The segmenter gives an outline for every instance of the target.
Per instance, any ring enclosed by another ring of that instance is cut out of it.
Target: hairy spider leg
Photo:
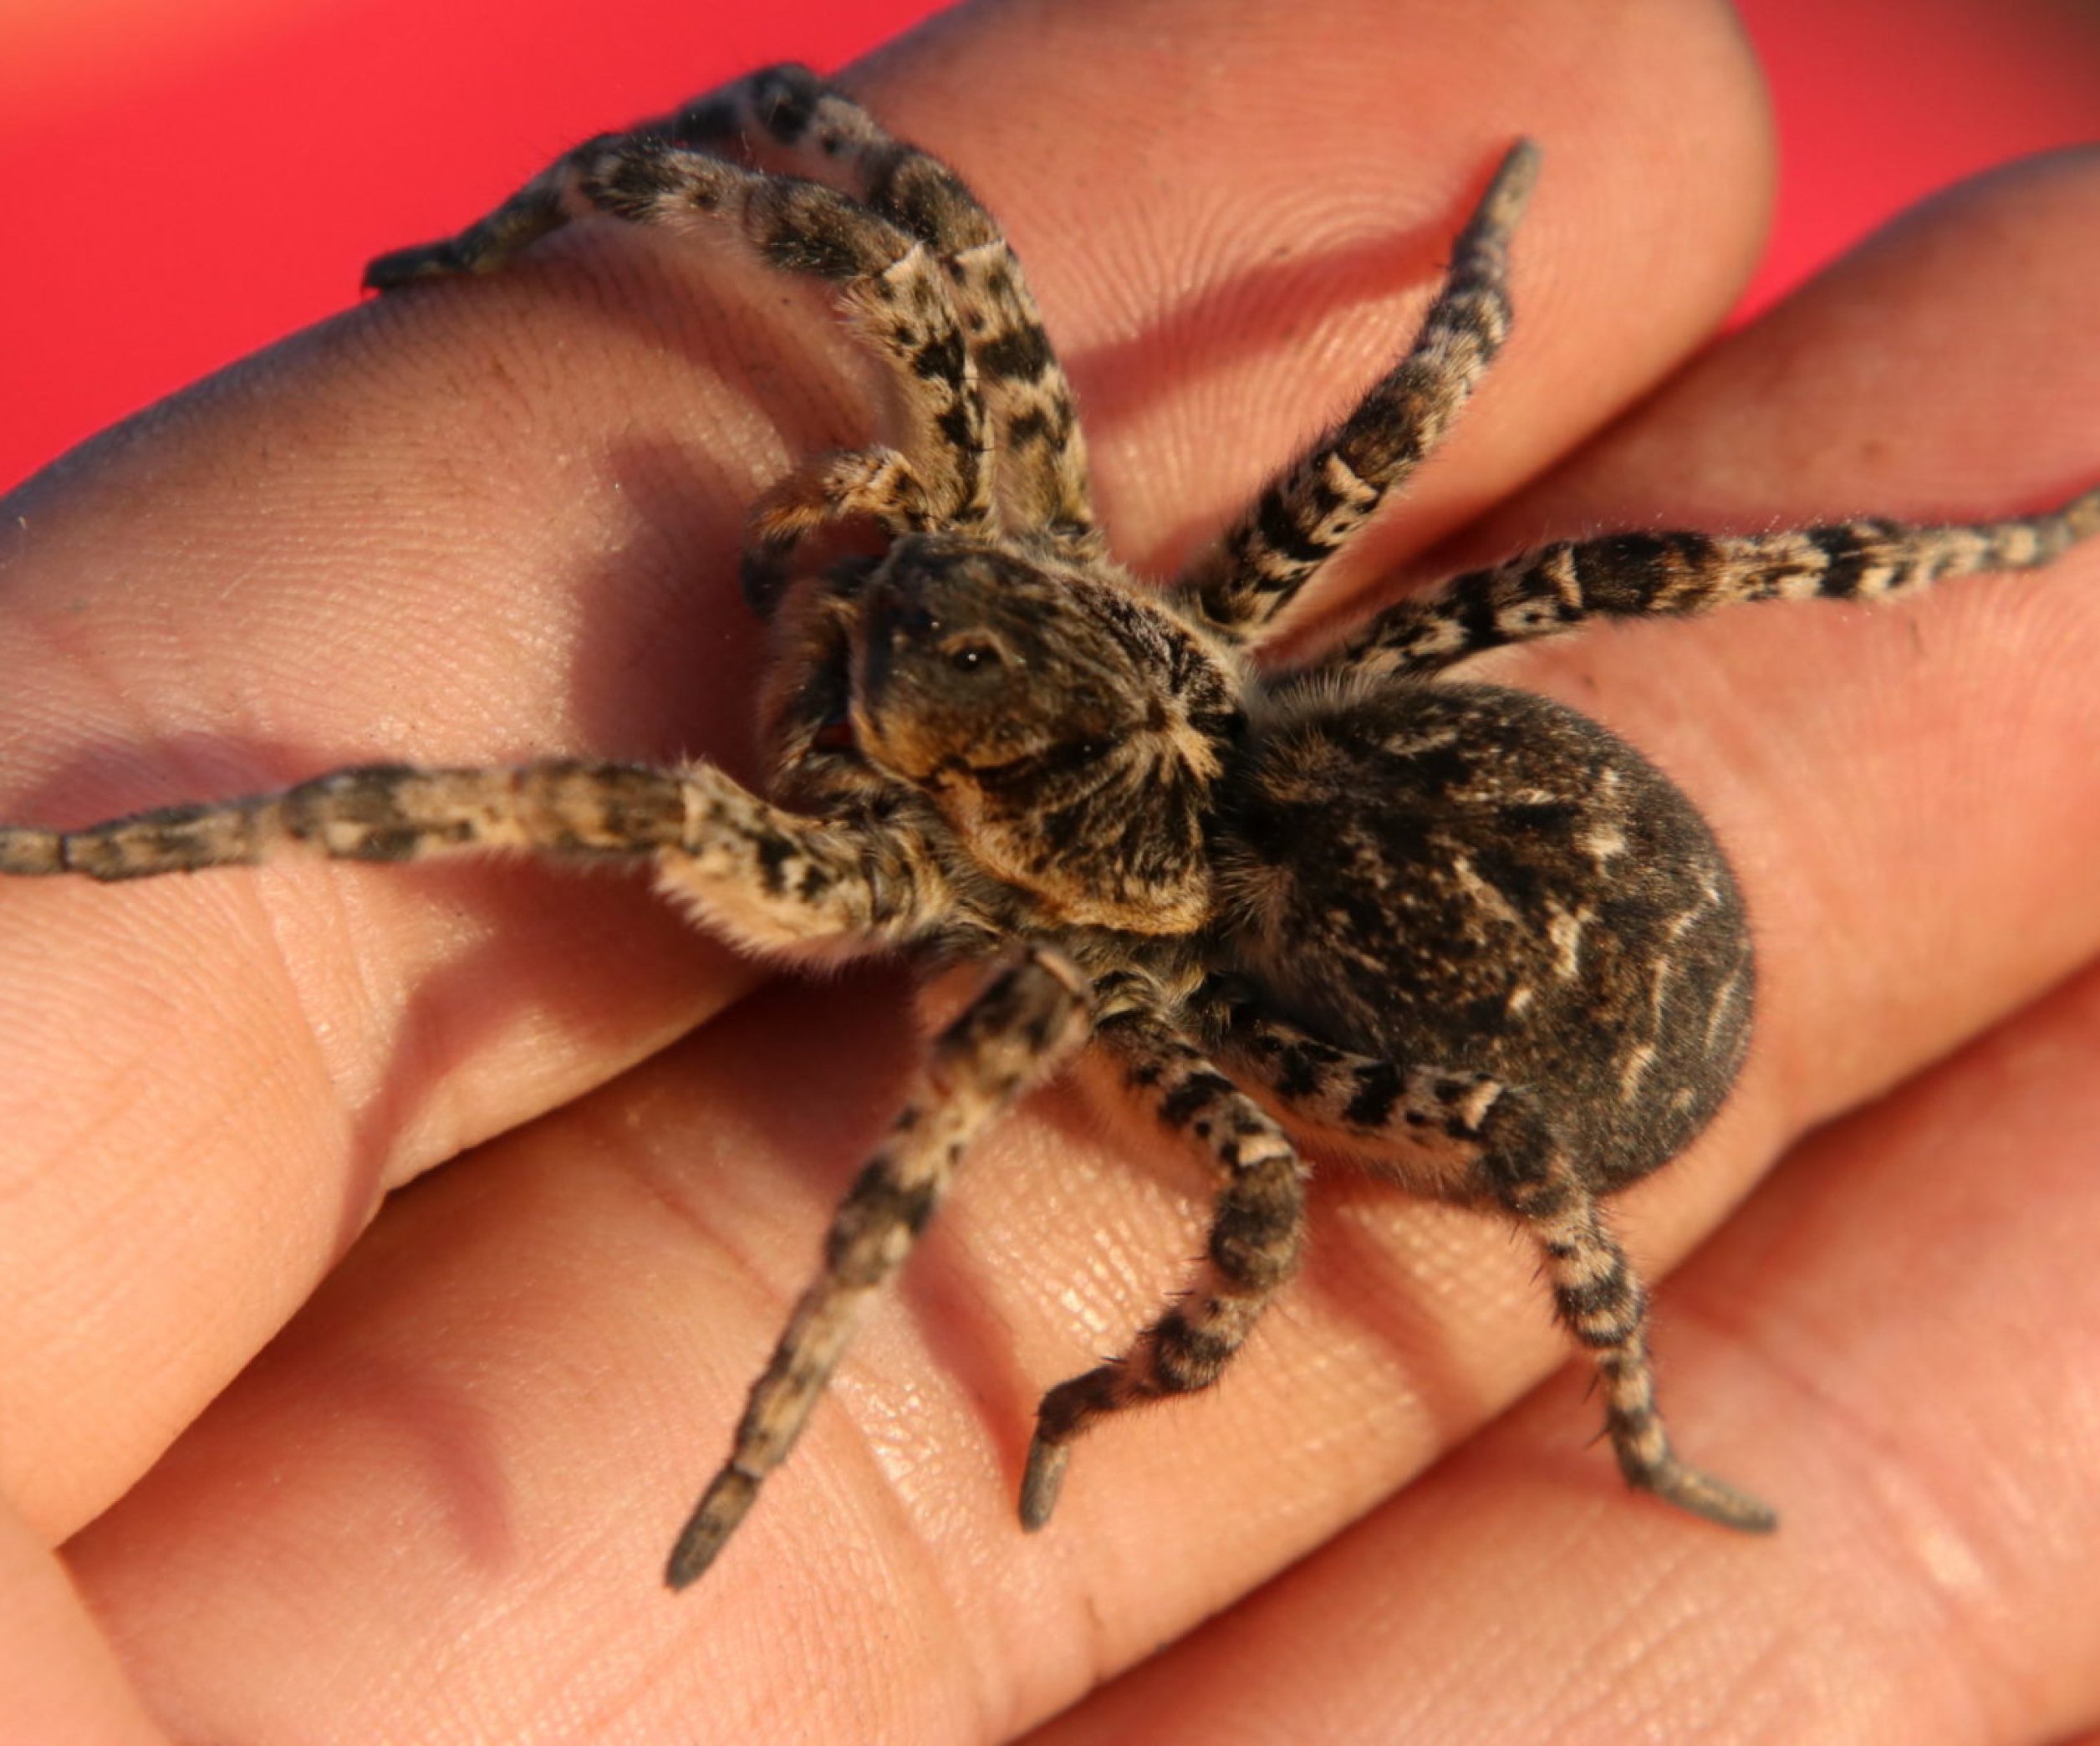
[[[1520,141],[1507,153],[1455,245],[1452,259],[1411,349],[1344,419],[1267,485],[1214,545],[1197,557],[1173,585],[1173,595],[1221,633],[1254,646],[1264,641],[1275,619],[1328,560],[1342,549],[1393,491],[1440,445],[1504,345],[1513,322],[1508,286],[1508,244],[1537,176],[1539,154],[1531,141]]]
[[[1298,1269],[1305,1243],[1305,1170],[1283,1130],[1171,1024],[1154,1011],[1135,1008],[1104,1015],[1097,1020],[1097,1039],[1120,1062],[1128,1088],[1148,1102],[1164,1126],[1207,1148],[1223,1179],[1214,1204],[1203,1267],[1172,1306],[1141,1333],[1129,1352],[1053,1387],[1042,1400],[1022,1486],[1021,1517],[1026,1529],[1041,1529],[1054,1509],[1074,1441],[1099,1417],[1148,1401],[1205,1389],[1216,1381],[1248,1336],[1265,1307]]]
[[[878,445],[859,450],[828,452],[805,461],[756,498],[747,513],[740,579],[747,599],[762,617],[772,618],[790,573],[794,555],[806,539],[827,524],[857,517],[873,520],[893,536],[940,526],[942,518],[908,458],[895,448]]]
[[[171,805],[69,830],[0,826],[0,868],[11,874],[76,874],[111,882],[219,866],[255,865],[302,850],[337,859],[395,863],[461,851],[542,850],[580,858],[653,854],[680,843],[686,818],[686,796],[675,775],[646,767],[580,760],[551,760],[514,769],[426,769],[400,764],[342,768],[276,793],[223,802]]]
[[[1540,1243],[1558,1319],[1592,1357],[1604,1393],[1607,1431],[1623,1474],[1629,1483],[1719,1525],[1747,1532],[1769,1532],[1776,1526],[1776,1514],[1760,1500],[1681,1461],[1675,1453],[1655,1403],[1646,1293],[1580,1168],[1528,1094],[1516,1088],[1502,1087],[1478,1125],[1480,1178]]]
[[[361,281],[365,289],[385,293],[421,280],[500,272],[523,248],[581,216],[576,203],[576,185],[582,166],[624,136],[609,132],[594,135],[568,150],[486,215],[451,237],[388,251],[368,261]]]
[[[1757,600],[1822,599],[1882,600],[1921,591],[1939,581],[1976,574],[2039,569],[2100,529],[2100,488],[2044,514],[1975,524],[1922,525],[1872,518],[1756,534],[1714,535],[1695,532],[1629,533],[1549,544],[1496,565],[1461,574],[1421,596],[1404,600],[1372,617],[1314,668],[1409,676],[1432,674],[1494,646],[1557,635],[1598,619],[1698,615]]]
[[[711,1482],[675,1544],[665,1578],[674,1590],[688,1586],[707,1569],[752,1506],[764,1480],[793,1448],[846,1347],[864,1303],[902,1266],[951,1179],[965,1149],[996,1116],[1054,1070],[1087,1039],[1088,992],[1083,978],[1058,953],[1032,947],[1019,962],[999,973],[935,1042],[921,1085],[896,1118],[883,1146],[863,1170],[836,1212],[824,1243],[822,1271],[799,1300],[766,1369],[753,1387],[726,1463]]]
[[[765,69],[693,104],[661,125],[670,137],[715,149],[766,145],[785,153],[793,171],[833,185],[934,249],[948,277],[992,422],[1001,521],[1009,534],[1047,534],[1066,556],[1087,559],[1107,555],[1092,506],[1086,447],[1073,396],[1020,263],[996,223],[954,170],[917,146],[896,139],[851,97],[801,65],[788,64]]]
[[[927,244],[847,196],[819,183],[753,171],[651,131],[600,136],[565,156],[492,213],[451,238],[380,256],[366,268],[366,284],[387,290],[429,276],[493,271],[520,248],[570,218],[600,212],[641,225],[686,229],[701,222],[726,225],[767,264],[833,283],[844,317],[863,342],[884,364],[898,441],[895,449],[813,457],[755,505],[744,559],[744,591],[762,615],[770,612],[798,543],[823,521],[869,515],[895,534],[933,521],[962,532],[991,530],[994,487],[991,423],[954,295],[941,263]]]
[[[469,852],[530,852],[562,860],[654,859],[660,886],[747,949],[791,952],[830,941],[869,951],[916,934],[941,913],[946,893],[924,849],[910,839],[800,816],[762,801],[711,765],[696,764],[675,772],[626,763],[553,759],[511,768],[426,768],[383,764],[342,769],[274,794],[222,803],[170,806],[69,830],[0,825],[0,876],[77,874],[107,882],[281,859],[302,851],[332,859],[393,863]]]
[[[1758,1499],[1678,1458],[1656,1404],[1645,1291],[1578,1165],[1529,1095],[1483,1075],[1400,1065],[1338,1049],[1255,1007],[1241,1004],[1230,1015],[1227,1059],[1252,1074],[1292,1118],[1377,1146],[1371,1167],[1413,1191],[1462,1203],[1494,1202],[1523,1225],[1540,1247],[1560,1323],[1592,1355],[1604,1396],[1607,1432],[1626,1481],[1721,1526],[1756,1533],[1775,1528],[1776,1514]]]

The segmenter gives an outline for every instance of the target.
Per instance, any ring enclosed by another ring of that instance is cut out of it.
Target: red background
[[[353,299],[362,260],[381,248],[453,228],[576,138],[666,105],[750,66],[789,57],[833,67],[936,9],[931,0],[805,0],[774,9],[678,0],[0,0],[0,185],[10,191],[0,274],[0,488],[105,423]],[[1746,307],[1767,300],[1892,212],[1971,171],[2036,149],[2100,136],[2100,0],[1740,0],[1772,79],[1785,162],[1777,234]]]

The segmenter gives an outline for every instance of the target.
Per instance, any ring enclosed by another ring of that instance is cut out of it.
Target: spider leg
[[[1511,1214],[1524,1223],[1540,1246],[1558,1319],[1594,1362],[1604,1398],[1607,1433],[1626,1482],[1719,1525],[1754,1534],[1771,1531],[1777,1515],[1761,1500],[1683,1462],[1675,1452],[1657,1406],[1649,1345],[1647,1294],[1574,1159],[1525,1094],[1506,1087],[1481,1121],[1479,1175]]]
[[[676,1541],[665,1572],[669,1586],[682,1590],[704,1573],[751,1507],[765,1478],[786,1458],[844,1350],[864,1302],[898,1270],[930,1219],[965,1149],[988,1123],[1085,1042],[1088,989],[1076,971],[1057,954],[1035,948],[995,978],[936,1039],[922,1083],[835,1213],[824,1244],[823,1269],[799,1300],[766,1369],[754,1386],[727,1461],[711,1482]]]
[[[711,223],[729,227],[767,263],[835,283],[841,308],[864,344],[885,363],[902,447],[938,518],[961,530],[989,528],[992,487],[988,416],[949,279],[934,251],[920,239],[839,191],[816,182],[763,174],[649,131],[600,136],[572,151],[492,213],[451,238],[380,256],[366,268],[367,286],[386,290],[430,276],[493,271],[522,246],[571,218],[600,212],[639,224],[685,229]]]
[[[274,794],[223,803],[171,806],[69,830],[0,825],[0,876],[76,874],[108,882],[314,854],[334,859],[393,863],[463,852],[522,851],[566,860],[653,860],[661,888],[687,902],[723,933],[750,948],[790,950],[844,937],[884,943],[913,935],[944,911],[946,893],[928,855],[912,840],[798,816],[760,800],[709,764],[675,771],[599,761],[548,760],[513,768],[424,768],[385,764],[339,770]]]
[[[485,216],[451,237],[387,252],[369,261],[361,282],[367,290],[390,291],[423,279],[497,273],[528,245],[584,214],[575,197],[575,184],[583,166],[623,137],[616,133],[596,135],[568,151]]]
[[[1412,348],[1344,419],[1267,485],[1224,534],[1176,579],[1173,592],[1219,630],[1236,640],[1259,644],[1273,620],[1443,439],[1506,340],[1512,321],[1507,282],[1509,240],[1537,174],[1538,152],[1529,141],[1521,141],[1508,152],[1455,246],[1451,262]]]
[[[1496,1082],[1481,1075],[1401,1065],[1336,1047],[1252,1004],[1217,1009],[1221,1050],[1228,1065],[1264,1091],[1299,1134],[1323,1137],[1358,1152],[1370,1169],[1414,1192],[1460,1202],[1471,1197],[1479,1146],[1473,1132],[1484,1100],[1495,1095]]]
[[[1202,1269],[1174,1305],[1141,1333],[1128,1353],[1053,1387],[1042,1402],[1021,1489],[1021,1519],[1030,1531],[1045,1525],[1054,1509],[1073,1442],[1098,1418],[1149,1400],[1198,1391],[1214,1383],[1245,1340],[1267,1303],[1297,1270],[1304,1245],[1304,1171],[1296,1151],[1280,1127],[1170,1023],[1152,1011],[1122,1011],[1098,1022],[1097,1037],[1120,1060],[1129,1087],[1147,1099],[1163,1123],[1178,1133],[1193,1136],[1209,1150],[1224,1179],[1215,1203]]]
[[[2096,488],[2051,513],[1994,523],[1929,526],[1870,519],[1755,534],[1713,535],[1691,532],[1629,533],[1547,545],[1496,565],[1459,574],[1424,596],[1403,600],[1374,616],[1334,651],[1314,664],[1320,669],[1415,676],[1433,673],[1493,646],[1557,635],[1596,619],[1699,615],[1744,601],[1818,598],[1883,600],[1923,590],[1936,582],[1973,574],[2033,569],[2049,564],[2077,542],[2100,533],[2100,489]]]
[[[857,518],[869,518],[893,535],[928,528],[935,515],[926,489],[905,457],[895,448],[879,447],[821,454],[802,464],[756,498],[747,513],[740,579],[747,600],[761,617],[769,619],[790,576],[794,555],[806,539],[827,524]]]
[[[1607,1432],[1625,1480],[1717,1524],[1748,1532],[1770,1531],[1777,1518],[1763,1503],[1677,1458],[1655,1401],[1646,1294],[1582,1170],[1529,1093],[1481,1075],[1401,1066],[1336,1048],[1282,1020],[1242,1006],[1229,1018],[1228,1059],[1246,1064],[1290,1117],[1379,1147],[1374,1167],[1414,1189],[1452,1201],[1491,1200],[1524,1226],[1539,1245],[1559,1321],[1593,1358],[1604,1395]]]
[[[795,171],[838,187],[935,251],[947,274],[989,410],[1002,467],[997,483],[1002,519],[1009,530],[1047,533],[1066,555],[1084,559],[1106,554],[1091,504],[1087,453],[1073,397],[1022,268],[996,223],[954,170],[928,153],[892,135],[855,100],[803,66],[767,69],[689,106],[663,125],[671,137],[716,150],[761,145],[784,152]]]

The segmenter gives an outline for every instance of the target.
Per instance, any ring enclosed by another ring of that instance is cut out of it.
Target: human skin
[[[900,1287],[872,1316],[801,1447],[706,1580],[673,1598],[658,1572],[814,1254],[823,1218],[910,1081],[900,974],[785,983],[688,932],[633,881],[518,865],[275,868],[110,889],[61,881],[0,886],[1,1715],[38,1740],[1001,1739],[1078,1703],[1047,1739],[2064,1738],[2100,1720],[2089,1579],[2098,1542],[2100,1141],[2100,550],[2031,576],[1968,580],[1899,608],[1765,607],[1505,653],[1493,674],[1578,702],[1669,769],[1736,859],[1763,952],[1756,1044],[1736,1100],[1695,1150],[1617,1205],[1659,1294],[1663,1396],[1686,1454],[1779,1506],[1777,1537],[1736,1538],[1621,1490],[1572,1372],[1481,1429],[1566,1359],[1527,1255],[1501,1225],[1323,1171],[1308,1269],[1217,1390],[1092,1434],[1047,1531],[1024,1538],[1013,1503],[1035,1396],[1147,1320],[1200,1238],[1200,1177],[1174,1149],[1078,1084],[1038,1095],[978,1148]],[[1756,253],[1771,170],[1756,72],[1723,9],[1689,0],[1016,4],[955,13],[853,78],[882,115],[956,162],[1012,229],[1088,411],[1104,512],[1120,554],[1168,569],[1403,344],[1453,230],[1509,138],[1537,137],[1546,171],[1515,253],[1518,334],[1455,439],[1323,608],[1545,537],[1611,525],[1760,527],[1862,512],[1965,519],[2044,507],[2100,477],[2099,157],[2032,166],[1937,202],[1750,328],[1702,350]],[[503,763],[557,751],[747,763],[757,635],[735,599],[740,510],[794,456],[854,435],[853,393],[822,320],[706,250],[589,225],[499,277],[370,303],[150,412],[23,488],[0,516],[4,817],[49,824],[274,786],[359,760]]]

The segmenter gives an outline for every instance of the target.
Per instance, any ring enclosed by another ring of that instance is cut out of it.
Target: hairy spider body
[[[1629,745],[1557,702],[1443,676],[1476,652],[1607,618],[1696,613],[1761,598],[1886,598],[1958,574],[2039,565],[2100,527],[2100,490],[2046,516],[1943,528],[1868,521],[1756,535],[1624,534],[1547,546],[1399,602],[1306,666],[1264,672],[1252,661],[1292,599],[1435,447],[1508,334],[1507,243],[1537,171],[1532,147],[1511,150],[1466,226],[1414,345],[1170,586],[1154,590],[1114,564],[1093,518],[1074,402],[1012,250],[959,178],[801,68],[777,68],[633,132],[588,141],[458,237],[375,261],[373,287],[494,268],[546,231],[594,212],[653,227],[726,227],[772,264],[824,281],[889,379],[889,445],[813,457],[753,504],[743,581],[774,642],[759,705],[769,799],[716,770],[551,759],[514,770],[358,768],[246,802],[168,808],[73,830],[0,827],[0,872],[125,879],[308,852],[373,861],[487,849],[641,863],[704,923],[747,949],[809,962],[903,949],[926,964],[1006,960],[934,1044],[925,1076],[834,1218],[821,1264],[757,1384],[730,1452],[675,1544],[667,1580],[682,1588],[710,1565],[816,1405],[864,1300],[900,1266],[975,1134],[1090,1039],[1113,1056],[1132,1095],[1214,1166],[1219,1188],[1199,1271],[1126,1352],[1047,1393],[1021,1487],[1024,1523],[1048,1519],[1075,1439],[1102,1415],[1215,1381],[1302,1257],[1306,1173],[1290,1133],[1337,1143],[1416,1191],[1501,1211],[1536,1238],[1559,1319],[1597,1365],[1613,1448],[1629,1481],[1727,1527],[1769,1529],[1769,1509],[1678,1459],[1655,1406],[1644,1295],[1601,1202],[1681,1151],[1728,1096],[1749,1039],[1754,968],[1741,897],[1721,851],[1693,804]],[[818,561],[808,539],[843,521],[874,526],[879,549]]]
[[[1226,786],[1218,844],[1232,919],[1228,964],[1309,1034],[1381,1062],[1458,1062],[1511,1086],[1552,1086],[1564,1137],[1592,1187],[1603,1192],[1644,1177],[1694,1138],[1726,1096],[1746,1048],[1754,972],[1741,901],[1720,850],[1690,802],[1633,749],[1577,712],[1532,694],[1482,686],[1401,684],[1287,710]],[[1344,1126],[1374,1133],[1389,1115],[1390,1074],[1371,1076],[1341,1113]]]

